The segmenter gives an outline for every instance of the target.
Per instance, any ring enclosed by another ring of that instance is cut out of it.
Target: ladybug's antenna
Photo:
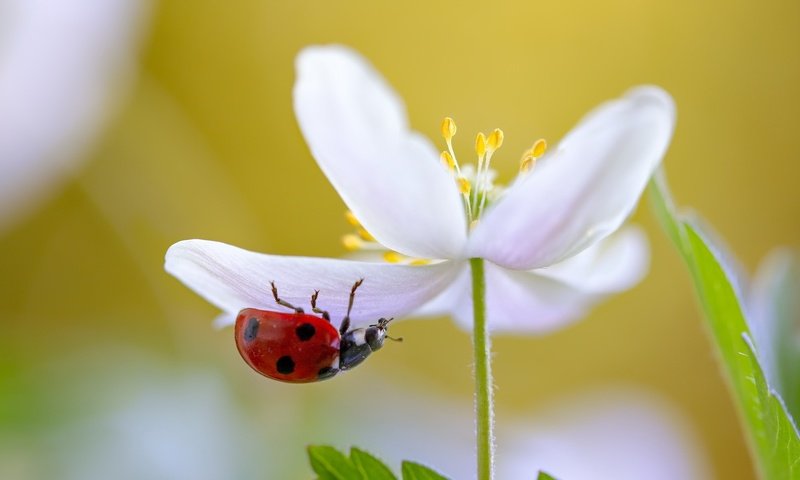
[[[383,318],[379,319],[378,324],[369,325],[372,327],[376,327],[381,328],[385,330],[387,329],[388,324],[394,320],[393,316],[392,318],[387,319]],[[393,337],[386,335],[384,337],[397,342],[402,342],[404,337]]]

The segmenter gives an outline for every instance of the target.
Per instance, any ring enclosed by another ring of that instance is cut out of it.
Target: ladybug
[[[386,337],[398,341],[403,341],[387,336],[387,327],[392,319],[380,318],[377,323],[366,327],[350,329],[350,315],[356,291],[364,280],[360,279],[352,286],[347,312],[338,331],[331,323],[329,312],[317,308],[316,304],[319,291],[315,291],[311,297],[311,309],[322,317],[306,314],[301,307],[296,307],[280,298],[275,283],[271,282],[273,296],[277,304],[295,310],[289,313],[249,308],[241,310],[237,316],[234,332],[237,349],[247,364],[260,374],[273,379],[290,383],[307,383],[328,379],[343,371],[351,369],[363,362],[371,353],[381,348]]]

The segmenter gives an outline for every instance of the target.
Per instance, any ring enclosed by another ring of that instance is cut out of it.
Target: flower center
[[[441,152],[440,158],[451,173],[462,197],[468,228],[472,229],[477,223],[484,210],[493,202],[500,198],[504,192],[503,186],[493,183],[498,173],[490,167],[494,153],[503,145],[504,135],[501,129],[495,129],[487,136],[480,132],[476,135],[475,146],[477,161],[475,165],[469,164],[459,165],[451,140],[456,135],[457,127],[452,118],[446,116],[441,125],[441,131],[447,145],[447,150]],[[412,265],[425,265],[431,263],[430,259],[410,257],[388,249],[379,243],[363,226],[351,211],[346,211],[345,216],[348,223],[354,228],[354,232],[343,236],[342,242],[346,249],[352,252],[360,252],[373,259],[380,259],[389,263]],[[525,175],[531,172],[537,161],[546,151],[547,145],[545,139],[539,139],[528,149],[522,155],[519,166],[519,175]]]
[[[452,139],[458,130],[453,118],[447,117],[441,123],[441,132],[447,145],[447,150],[442,152],[440,158],[453,175],[463,199],[464,208],[470,230],[474,227],[487,206],[501,196],[503,192],[503,186],[496,186],[493,182],[497,174],[490,166],[493,155],[502,145],[504,138],[502,130],[496,128],[487,137],[481,131],[477,134],[475,142],[475,151],[477,155],[477,161],[475,166],[469,165],[460,166],[452,145]],[[547,145],[545,139],[538,139],[533,146],[524,152],[520,161],[520,174],[526,174],[532,170],[538,158],[545,153]]]

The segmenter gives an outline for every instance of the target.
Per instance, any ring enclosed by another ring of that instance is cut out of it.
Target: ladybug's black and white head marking
[[[346,370],[351,369],[365,360],[371,353],[380,349],[383,345],[386,338],[397,340],[387,336],[388,325],[392,319],[381,318],[376,324],[365,327],[353,329],[345,333],[342,337],[340,345],[340,370]]]

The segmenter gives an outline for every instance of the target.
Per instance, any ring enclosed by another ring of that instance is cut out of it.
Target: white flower
[[[1,0],[0,5],[0,233],[31,211],[76,171],[119,99],[119,95],[130,80],[135,69],[135,52],[150,2],[138,0]]]
[[[378,73],[355,52],[340,46],[308,47],[298,56],[294,104],[300,127],[317,162],[360,224],[364,246],[388,250],[387,262],[264,255],[213,241],[191,240],[175,243],[167,252],[165,269],[226,312],[228,320],[244,307],[276,309],[267,285],[274,279],[288,302],[305,305],[313,289],[321,289],[320,300],[336,319],[345,313],[350,285],[363,276],[352,318],[355,324],[369,323],[380,317],[450,313],[463,325],[471,325],[471,299],[467,260],[472,257],[486,258],[487,307],[490,329],[539,332],[554,328],[578,316],[602,297],[634,285],[646,271],[648,251],[640,231],[630,228],[610,237],[628,217],[669,144],[674,122],[674,107],[670,96],[656,87],[639,87],[591,112],[555,147],[543,156],[541,145],[527,153],[537,164],[530,172],[531,161],[500,197],[481,189],[481,178],[488,178],[491,156],[502,143],[502,131],[478,140],[477,152],[483,154],[469,194],[456,166],[446,169],[439,158],[455,157],[449,137],[456,131],[449,119],[442,125],[449,151],[440,155],[427,139],[410,129],[401,100]]]

